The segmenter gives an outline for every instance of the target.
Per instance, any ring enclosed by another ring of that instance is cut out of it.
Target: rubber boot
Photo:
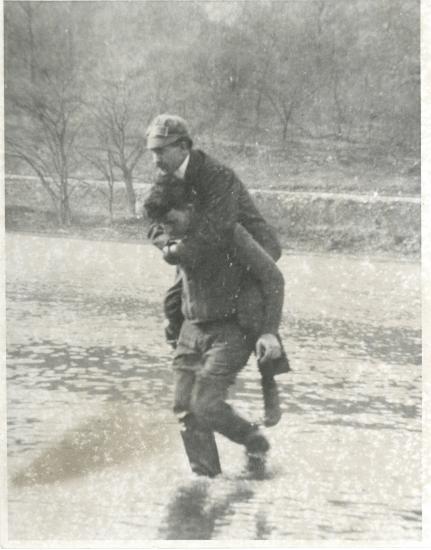
[[[270,447],[268,440],[266,438],[257,427],[246,439],[244,444],[245,444],[247,455],[247,470],[257,479],[264,479],[266,472],[266,463],[267,453]]]
[[[276,425],[280,421],[282,414],[277,384],[274,378],[264,376],[261,378],[261,382],[264,404],[264,426],[269,427]]]

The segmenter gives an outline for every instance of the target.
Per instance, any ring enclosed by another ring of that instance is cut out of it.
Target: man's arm
[[[233,247],[237,260],[245,267],[249,268],[253,276],[260,284],[261,291],[264,298],[264,311],[261,334],[277,334],[281,320],[284,297],[284,277],[272,258],[262,248],[242,225],[236,224],[234,228],[234,234]]]
[[[175,348],[184,319],[182,312],[182,290],[183,286],[182,281],[182,276],[180,270],[176,268],[175,282],[167,291],[163,303],[163,307],[166,320],[165,327],[165,334],[167,342],[173,347]]]
[[[169,242],[169,237],[164,231],[162,225],[155,223],[150,226],[147,236],[151,243],[161,250],[166,247]]]
[[[182,247],[182,241],[178,239],[172,239],[164,230],[163,225],[155,223],[157,224],[152,224],[148,232],[147,236],[151,241],[153,245],[154,245],[162,251],[164,260],[171,265],[178,265],[180,262],[180,257],[177,250]]]

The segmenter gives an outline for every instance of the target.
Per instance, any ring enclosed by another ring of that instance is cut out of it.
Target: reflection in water
[[[173,499],[168,505],[166,522],[159,531],[159,538],[169,540],[187,540],[191,539],[206,540],[211,539],[217,525],[225,523],[229,520],[234,504],[250,501],[254,494],[250,487],[239,483],[230,485],[230,490],[225,493],[222,499],[211,499],[208,488],[211,482],[207,480],[197,479],[178,488]]]
[[[202,480],[191,474],[185,459],[175,419],[170,412],[172,396],[171,352],[163,340],[161,298],[173,275],[151,248],[142,246],[10,236],[7,273],[7,314],[8,448],[10,481],[10,534],[16,538],[67,539],[193,539],[386,540],[388,531],[395,539],[414,540],[420,536],[420,425],[421,405],[419,275],[416,264],[366,261],[343,257],[286,257],[281,260],[287,283],[286,310],[281,331],[294,371],[279,378],[283,415],[281,423],[267,432],[272,445],[268,476],[260,482],[243,476],[244,456],[241,448],[219,438],[223,475],[214,480]],[[253,358],[240,376],[229,398],[244,415],[256,419],[262,415],[262,400],[258,373]],[[34,253],[42,260],[35,270]],[[43,513],[35,513],[44,501]]]

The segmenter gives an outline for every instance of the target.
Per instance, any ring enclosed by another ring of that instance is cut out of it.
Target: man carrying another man
[[[282,252],[274,233],[255,207],[248,192],[232,171],[218,163],[200,151],[192,149],[192,142],[184,120],[174,115],[159,115],[150,126],[147,135],[147,146],[153,154],[153,160],[159,170],[166,175],[165,180],[146,202],[147,212],[157,223],[150,235],[154,243],[163,249],[165,260],[181,267],[176,283],[168,293],[164,308],[171,323],[169,334],[172,340],[178,340],[175,355],[176,378],[174,411],[181,417],[192,414],[211,429],[218,431],[233,441],[244,445],[250,455],[265,454],[269,448],[267,440],[257,427],[241,417],[225,402],[227,388],[247,361],[255,345],[261,366],[282,356],[281,344],[277,335],[283,297],[278,285],[278,306],[266,310],[262,327],[262,315],[255,317],[256,310],[264,308],[265,294],[256,289],[256,277],[259,271],[269,280],[283,280],[280,272],[264,249],[276,260]],[[278,372],[289,371],[286,358]],[[260,318],[260,327],[252,321]],[[186,210],[193,203],[193,213]],[[179,226],[182,235],[175,235]]]

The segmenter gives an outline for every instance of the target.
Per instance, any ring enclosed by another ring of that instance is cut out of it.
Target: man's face
[[[185,148],[183,143],[179,143],[151,149],[153,164],[164,173],[173,174],[177,170],[187,156],[188,152],[187,148]]]
[[[185,235],[189,228],[191,223],[191,217],[192,215],[191,208],[177,209],[173,208],[165,215],[161,221],[164,231],[172,238],[181,238]]]

